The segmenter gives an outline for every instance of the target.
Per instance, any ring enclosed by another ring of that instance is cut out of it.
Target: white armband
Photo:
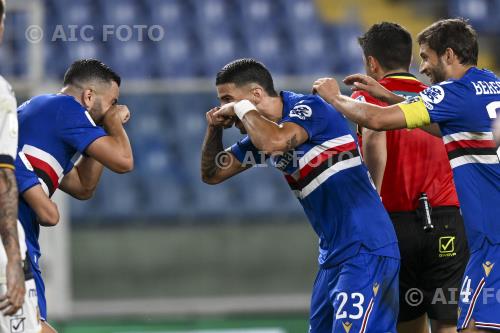
[[[246,100],[241,100],[234,105],[234,109],[235,113],[240,120],[242,120],[246,113],[247,113],[253,110],[257,110],[256,108],[250,101]]]

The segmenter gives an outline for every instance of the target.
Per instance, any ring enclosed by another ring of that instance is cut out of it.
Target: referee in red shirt
[[[423,333],[429,331],[428,317],[430,319],[433,333],[456,332],[457,306],[460,284],[468,257],[468,251],[464,229],[450,167],[442,140],[419,129],[409,131],[405,129],[382,132],[378,132],[362,128],[361,144],[364,158],[385,206],[391,217],[398,237],[401,256],[400,287],[400,312],[398,320],[398,333]],[[408,72],[412,54],[412,36],[399,24],[383,22],[372,26],[358,41],[364,52],[364,60],[367,74],[395,93],[407,96],[413,96],[427,87]],[[371,103],[386,106],[383,102],[375,99],[366,93],[356,91],[352,97]],[[423,203],[422,193],[425,193],[432,208],[429,221],[425,219],[425,209],[421,209],[419,203]]]

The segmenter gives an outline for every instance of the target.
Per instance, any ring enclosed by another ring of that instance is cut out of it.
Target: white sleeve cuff
[[[250,101],[246,100],[241,100],[234,105],[234,109],[235,113],[240,120],[242,120],[246,113],[247,113],[253,110],[257,110],[256,108]]]

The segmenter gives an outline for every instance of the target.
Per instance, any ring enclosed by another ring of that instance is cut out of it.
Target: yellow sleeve
[[[411,129],[431,124],[430,116],[428,111],[420,96],[412,99],[411,100],[400,103],[398,105],[403,112],[406,120],[407,128]]]

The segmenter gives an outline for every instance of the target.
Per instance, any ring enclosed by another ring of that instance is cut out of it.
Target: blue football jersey
[[[431,121],[439,124],[451,166],[465,224],[468,241],[471,251],[479,249],[486,238],[493,244],[500,244],[500,162],[497,147],[493,137],[492,128],[493,121],[500,109],[500,81],[492,72],[472,67],[460,80],[449,80],[433,86],[421,92],[419,97],[404,104],[400,104],[403,110],[410,108],[420,108],[426,111]]]
[[[77,100],[71,96],[56,94],[37,96],[18,107],[19,132],[18,157],[15,162],[16,170],[16,177],[20,194],[32,187],[40,184],[48,196],[52,196],[64,175],[70,171],[78,158],[95,139],[107,135],[105,131],[94,123],[89,114]],[[29,255],[34,266],[38,268],[38,260],[40,256],[40,250],[38,242],[39,228],[34,211],[27,204],[20,195],[19,206],[19,218],[25,230]]]
[[[333,266],[359,253],[373,253],[399,259],[399,253],[395,231],[378,195],[360,155],[356,139],[345,118],[330,105],[316,95],[303,95],[285,91],[281,93],[283,104],[283,117],[280,123],[292,122],[304,128],[308,134],[308,140],[294,149],[280,156],[271,157],[271,163],[284,173],[286,180],[302,205],[310,223],[320,239],[320,249],[319,262],[322,267]],[[240,162],[261,161],[261,155],[248,137],[231,146],[231,151]]]

